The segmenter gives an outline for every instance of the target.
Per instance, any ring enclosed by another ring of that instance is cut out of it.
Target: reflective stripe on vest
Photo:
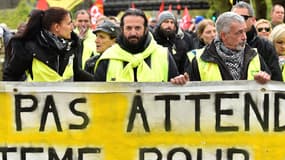
[[[142,73],[146,75],[144,75],[142,80],[140,81],[143,82],[167,82],[168,80],[168,53],[166,48],[160,47],[157,50],[156,48],[156,52],[152,53],[150,59],[151,57],[151,67],[152,73]],[[127,81],[132,82],[135,80],[131,79],[128,79],[126,80],[125,77],[119,77],[123,69],[123,62],[118,60],[110,60],[108,68],[106,81],[110,82],[114,81]],[[118,51],[113,51],[116,52],[120,52],[120,50],[116,50]]]
[[[285,82],[285,68],[284,70],[285,66],[285,63],[282,67],[282,74],[283,82]]]
[[[202,60],[200,56],[201,56],[204,50],[204,48],[202,49],[197,49],[196,52],[196,57],[198,65],[201,81],[221,81],[222,79],[221,72],[220,72],[218,64],[210,62],[206,62]],[[260,61],[258,54],[256,54],[254,58],[250,61],[248,68],[247,76],[247,80],[254,80],[254,75],[258,73],[261,70]],[[213,74],[214,73],[216,74]]]
[[[61,76],[55,71],[45,64],[39,60],[35,58],[33,58],[32,67],[33,78],[32,80],[31,76],[28,71],[26,72],[27,78],[27,80],[25,81],[32,82],[48,82],[65,81],[69,81],[72,79],[73,75],[73,65],[72,61],[73,57],[74,56],[70,57],[69,64],[67,65],[65,70],[62,76]]]

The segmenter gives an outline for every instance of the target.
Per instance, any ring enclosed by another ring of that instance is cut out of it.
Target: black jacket
[[[154,38],[157,42],[159,44],[163,46],[168,48],[174,59],[176,63],[179,73],[183,74],[184,72],[184,65],[187,58],[187,52],[192,50],[193,48],[194,50],[193,43],[193,39],[192,37],[189,33],[185,32],[181,31],[183,30],[178,29],[175,37],[166,37],[161,33],[160,28],[161,27],[157,26],[154,31],[153,36],[154,34]]]
[[[193,47],[194,49],[198,49],[202,48],[206,45],[201,39],[196,36],[197,37],[193,37]]]
[[[34,39],[29,41],[25,41],[17,39],[12,39],[11,43],[12,49],[12,54],[10,60],[7,65],[7,66],[4,70],[4,74],[3,79],[6,81],[19,81],[23,80],[23,76],[25,73],[25,71],[29,71],[31,74],[32,66],[32,62],[34,57],[43,62],[48,66],[55,71],[61,76],[64,72],[66,67],[69,62],[69,57],[75,55],[79,53],[81,49],[81,45],[80,44],[79,39],[75,33],[72,33],[72,42],[71,49],[67,51],[68,50],[59,50],[53,47],[48,43],[41,39],[40,36]]]
[[[218,64],[221,75],[223,80],[233,80],[233,78],[231,74],[228,70],[225,64],[218,54],[215,46],[213,41],[211,44],[207,46],[201,56],[201,59],[207,62],[212,62]],[[247,80],[247,76],[248,66],[250,62],[254,57],[257,53],[256,51],[247,45],[246,44],[245,50],[245,54],[243,67],[240,80]],[[185,65],[185,69],[188,73],[190,76],[190,80],[193,81],[201,81],[200,75],[197,62],[196,57],[192,60],[191,64],[188,58]],[[271,73],[261,56],[259,56],[261,65],[261,70],[265,71],[270,74],[272,74]],[[208,73],[211,74],[216,74],[214,73]]]
[[[247,32],[247,42],[249,45],[249,46],[253,48],[257,48],[258,53],[260,54],[269,68],[272,74],[271,79],[273,80],[282,81],[282,75],[281,70],[279,66],[278,56],[274,47],[272,43],[269,41],[265,39],[258,36],[256,30],[254,26],[253,26],[250,31]]]
[[[95,55],[88,59],[85,64],[84,70],[87,72],[89,72],[89,73],[94,75],[94,71],[96,63],[100,57],[101,55],[100,53],[99,55]]]

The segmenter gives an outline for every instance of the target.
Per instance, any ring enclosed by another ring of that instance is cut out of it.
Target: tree
[[[210,8],[207,14],[207,17],[212,17],[213,14],[214,16],[214,14],[218,15],[224,12],[229,11],[230,11],[230,10],[232,6],[232,4],[227,0],[208,0],[208,1]]]
[[[12,29],[16,29],[19,24],[27,20],[27,17],[29,13],[32,9],[32,8],[26,0],[20,0],[16,8],[12,9],[6,9],[0,10],[0,22],[5,23],[6,23],[8,27]]]
[[[275,3],[282,4],[283,4],[284,7],[285,1],[285,0],[272,0],[272,4],[277,4]]]
[[[254,7],[255,9],[255,13],[256,19],[265,18],[266,20],[267,16],[267,5],[265,0],[254,0],[254,4],[252,4],[256,7]]]
[[[275,3],[280,2],[278,3],[285,4],[285,0],[241,0],[248,3],[252,3],[251,2],[253,3],[251,4],[255,10],[255,15],[257,19],[263,18],[267,18],[268,12],[271,8],[271,1]],[[207,16],[210,17],[216,12],[218,15],[226,11],[230,11],[231,7],[236,3],[236,0],[218,0],[220,1],[214,0],[208,0],[208,1],[210,8],[210,9]]]

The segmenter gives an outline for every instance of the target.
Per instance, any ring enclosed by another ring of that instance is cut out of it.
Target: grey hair
[[[222,32],[228,33],[230,30],[230,29],[232,22],[242,23],[246,23],[245,22],[244,18],[236,13],[232,12],[225,12],[219,16],[216,22],[216,26],[217,36],[220,38],[221,31]]]
[[[253,7],[249,4],[245,2],[241,1],[237,3],[232,7],[231,11],[233,11],[233,9],[238,8],[246,8],[248,10],[249,16],[254,16],[254,11]]]

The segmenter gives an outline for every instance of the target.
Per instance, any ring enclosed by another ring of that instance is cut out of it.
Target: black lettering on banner
[[[285,125],[281,126],[280,125],[279,121],[280,123],[280,99],[285,99],[285,95],[281,93],[275,93],[274,109],[274,131],[280,132],[285,130]]]
[[[184,154],[186,159],[187,160],[192,160],[192,158],[190,152],[186,149],[182,147],[178,147],[180,148],[175,148],[169,151],[168,155],[167,156],[167,160],[173,160],[174,153],[175,154],[178,152],[180,152]]]
[[[21,131],[22,129],[21,113],[24,112],[30,112],[34,111],[37,107],[38,105],[38,101],[35,96],[29,95],[15,95],[15,113],[16,129],[17,131]],[[32,106],[22,106],[22,100],[31,100],[32,102]]]
[[[8,160],[7,157],[7,152],[17,152],[17,148],[15,147],[0,147],[0,151],[2,154],[2,160]]]
[[[210,95],[209,94],[205,94],[203,95],[189,95],[185,96],[185,99],[188,100],[194,100],[195,102],[195,131],[200,131],[200,122],[201,106],[201,102],[200,104],[201,99],[210,99]]]
[[[246,93],[245,96],[245,108],[244,115],[245,127],[245,131],[250,131],[250,105],[253,110],[259,122],[260,123],[263,130],[264,131],[268,131],[269,129],[269,96],[268,94],[264,94],[263,109],[263,119],[262,117],[258,110],[258,108],[254,101],[253,100],[250,94],[251,93]]]
[[[71,111],[74,115],[82,117],[83,121],[83,123],[78,125],[76,124],[70,124],[69,127],[71,129],[82,129],[86,128],[89,123],[90,119],[89,121],[89,118],[86,113],[78,111],[77,109],[76,111],[75,105],[78,103],[86,103],[87,99],[86,101],[86,98],[79,98],[74,100],[70,103],[69,107]]]
[[[170,112],[171,114],[170,107],[171,109],[170,105],[170,101],[173,100],[180,100],[180,96],[178,95],[163,95],[159,96],[155,96],[155,100],[165,100],[165,130],[167,131],[171,131],[171,117]]]
[[[136,114],[140,114],[143,122],[143,126],[146,132],[150,132],[150,130],[147,120],[146,114],[143,106],[142,97],[138,95],[135,95],[133,101],[130,115],[129,120],[127,127],[127,132],[131,132],[133,128],[134,122],[136,115]]]
[[[49,160],[72,160],[73,153],[72,148],[67,148],[65,153],[64,154],[63,158],[61,159],[59,158],[54,148],[52,147],[48,148],[48,150]]]
[[[221,116],[224,115],[233,115],[233,110],[228,109],[226,110],[222,110],[221,107],[221,100],[225,98],[233,99],[234,98],[239,98],[239,94],[216,94],[215,103],[216,119],[216,123],[215,128],[217,132],[222,131],[238,131],[238,126],[221,126]]]
[[[26,160],[26,154],[31,153],[41,153],[45,150],[43,148],[29,147],[22,147],[21,150],[21,160]]]
[[[59,118],[58,112],[55,104],[54,99],[52,95],[48,95],[46,98],[45,104],[44,106],[43,113],[41,119],[40,127],[40,131],[44,131],[45,129],[45,127],[47,119],[48,114],[51,113],[53,114],[56,126],[58,131],[62,131],[62,129]]]
[[[227,150],[227,160],[233,160],[234,154],[242,154],[244,156],[244,160],[249,160],[249,155],[248,151],[241,149],[233,148],[231,148]]]
[[[203,158],[202,154],[202,150],[203,149],[199,148],[197,150],[197,160],[202,160]]]
[[[222,149],[217,149],[216,152],[216,160],[222,160]]]
[[[153,153],[157,155],[157,156],[156,160],[162,160],[162,154],[159,149],[158,149],[154,147],[155,148],[140,148],[139,151],[139,160],[145,160],[145,153]]]
[[[83,160],[84,156],[83,158],[84,154],[96,153],[95,154],[101,153],[101,149],[99,148],[81,148],[79,149],[78,150],[78,160]]]

